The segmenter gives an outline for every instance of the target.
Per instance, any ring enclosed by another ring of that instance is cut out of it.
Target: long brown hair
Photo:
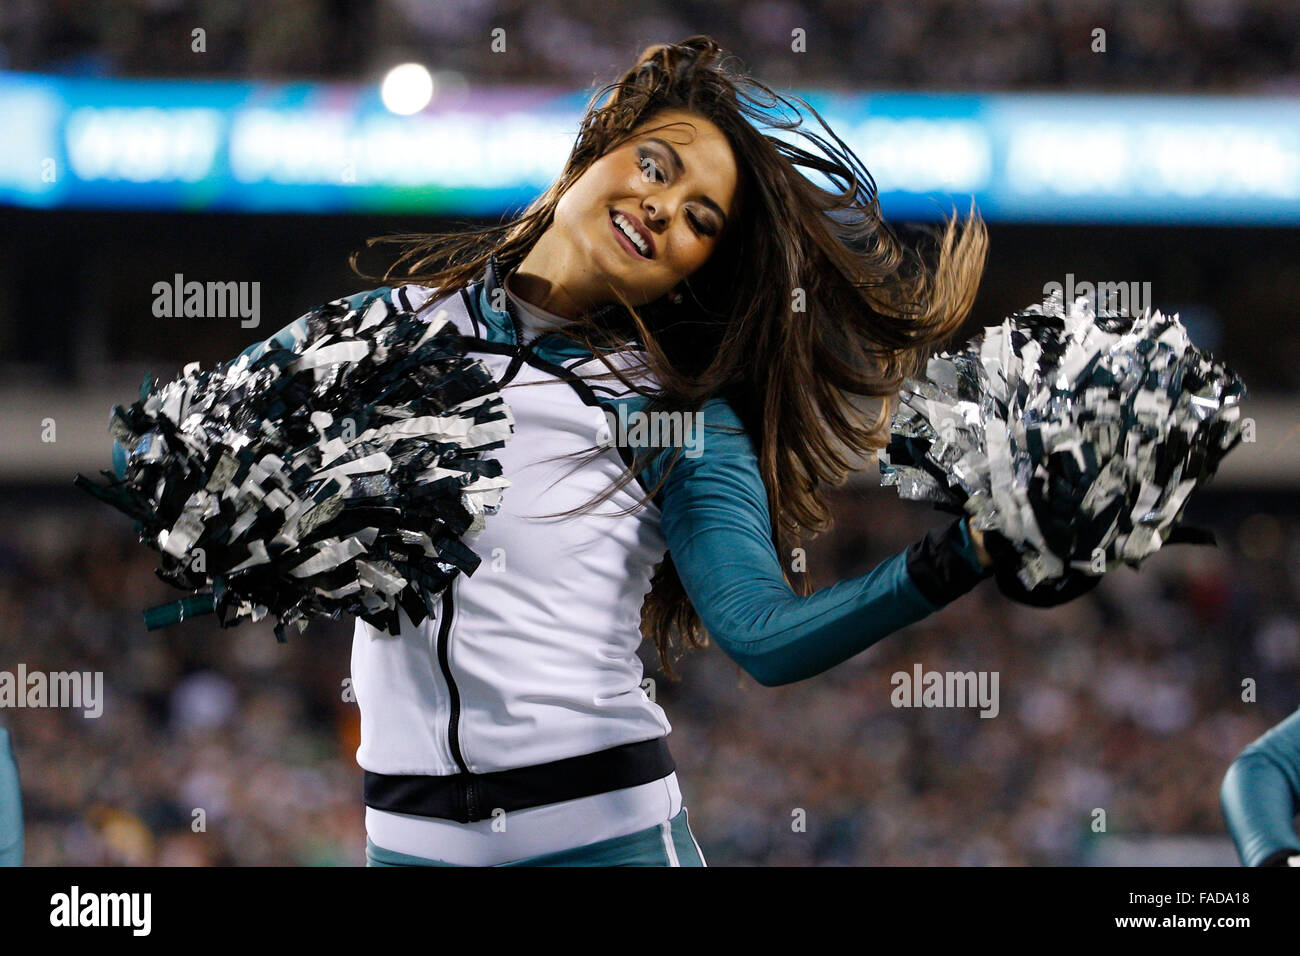
[[[954,333],[972,308],[986,256],[987,232],[973,205],[965,222],[949,216],[921,242],[904,243],[881,215],[874,180],[853,153],[802,98],[781,96],[729,65],[730,57],[709,37],[697,35],[678,43],[648,47],[630,71],[593,94],[565,168],[557,180],[512,222],[449,234],[377,236],[366,243],[396,242],[406,249],[380,277],[354,269],[365,278],[417,282],[452,294],[479,280],[493,255],[504,278],[551,225],[557,201],[592,164],[666,109],[684,110],[709,119],[727,136],[740,172],[734,212],[711,257],[687,282],[683,303],[601,308],[562,327],[564,333],[601,357],[620,343],[636,345],[637,363],[607,372],[649,399],[645,411],[697,411],[708,398],[726,398],[753,441],[767,495],[777,554],[830,526],[827,492],[843,484],[851,469],[883,447],[902,379],[920,372],[931,348]],[[673,678],[671,645],[703,646],[708,639],[668,553],[656,570],[642,609],[642,633],[653,640],[666,674]],[[639,454],[618,481],[581,510],[593,507],[635,479],[653,455]],[[799,105],[816,119],[830,139],[803,128]],[[787,569],[785,579],[805,595],[812,589],[806,576],[795,585]],[[816,185],[799,167],[824,176],[832,188]],[[643,506],[662,485],[662,480],[637,503]],[[762,126],[791,135],[777,137],[760,131]],[[818,148],[805,150],[795,135]]]

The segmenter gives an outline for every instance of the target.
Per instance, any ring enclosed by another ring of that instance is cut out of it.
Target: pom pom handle
[[[190,595],[177,601],[147,609],[144,615],[147,630],[154,630],[184,621],[189,618],[211,613],[215,611],[215,597],[211,594]]]

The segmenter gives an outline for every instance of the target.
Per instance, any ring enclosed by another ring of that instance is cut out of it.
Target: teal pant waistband
[[[685,807],[671,820],[627,835],[555,852],[504,863],[498,866],[689,866],[702,867],[707,865],[690,830],[687,811]],[[383,867],[422,866],[458,866],[451,863],[395,852],[377,846],[367,837],[367,866]]]

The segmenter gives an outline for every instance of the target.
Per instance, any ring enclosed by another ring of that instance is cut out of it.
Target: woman
[[[881,447],[901,380],[920,371],[929,348],[956,330],[972,306],[987,244],[981,220],[946,223],[928,257],[902,244],[882,220],[871,178],[837,136],[830,142],[767,110],[790,102],[727,68],[717,44],[698,36],[647,50],[625,76],[595,96],[563,175],[514,222],[455,236],[401,236],[403,284],[353,297],[356,305],[378,295],[425,314],[446,313],[499,382],[516,420],[514,435],[496,455],[512,485],[473,546],[485,563],[444,592],[438,617],[390,636],[358,620],[352,658],[353,683],[361,713],[369,862],[373,865],[702,865],[665,740],[671,725],[643,689],[638,645],[648,635],[672,677],[671,638],[699,647],[705,632],[764,686],[818,674],[953,600],[990,573],[988,555],[963,520],[934,533],[865,575],[807,594],[790,587],[794,541],[829,524],[825,493],[842,482],[854,460]],[[751,119],[808,139],[822,154],[759,132]],[[816,185],[798,167],[821,173],[835,189]],[[854,404],[864,397],[878,401],[874,416]]]

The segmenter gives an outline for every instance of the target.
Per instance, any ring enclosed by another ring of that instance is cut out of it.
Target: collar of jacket
[[[468,287],[468,300],[474,310],[474,316],[486,331],[485,337],[489,342],[518,346],[523,326],[514,304],[506,293],[500,262],[494,253],[489,258],[483,279]],[[565,360],[591,355],[591,351],[559,332],[549,332],[537,337],[532,346],[532,353],[542,360],[558,364]],[[611,304],[598,309],[594,317],[598,319],[606,315],[627,314],[621,305]],[[502,309],[495,308],[493,302],[501,303]]]

